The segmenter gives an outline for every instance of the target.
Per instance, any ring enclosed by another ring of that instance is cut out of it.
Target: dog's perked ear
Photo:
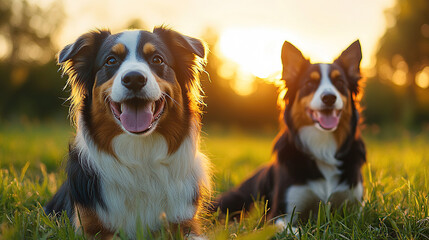
[[[205,60],[206,56],[206,46],[201,40],[184,35],[163,26],[153,28],[155,29],[152,31],[159,36],[165,41],[169,43],[170,47],[171,47],[175,50],[180,50],[185,52],[189,54],[193,54]],[[174,55],[174,50],[173,53]]]
[[[295,84],[300,73],[305,65],[309,64],[309,62],[296,47],[287,41],[285,41],[282,47],[281,56],[283,68],[282,75],[282,80],[284,80],[288,89],[291,85]]]
[[[93,68],[97,54],[103,40],[110,35],[110,32],[106,30],[97,30],[82,35],[73,43],[68,45],[58,53],[58,63],[61,67],[62,73],[69,75],[68,83],[72,88],[79,91],[79,95],[85,95],[92,87],[94,79],[92,75],[94,74]]]
[[[344,69],[348,79],[350,89],[352,93],[357,94],[359,89],[358,81],[362,78],[360,70],[360,64],[362,57],[361,46],[359,40],[354,41],[348,48],[341,53],[341,54],[334,62],[340,65]]]
[[[175,70],[176,74],[185,74],[182,76],[178,76],[179,82],[181,77],[185,78],[184,81],[191,80],[197,80],[196,74],[202,69],[206,62],[207,50],[206,44],[202,41],[198,39],[183,35],[173,30],[167,28],[163,26],[159,27],[155,27],[153,32],[161,38],[166,43],[172,54],[174,58],[174,62],[172,66]],[[187,84],[189,82],[184,82]]]

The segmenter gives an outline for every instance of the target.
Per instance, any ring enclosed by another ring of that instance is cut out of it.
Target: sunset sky
[[[275,76],[281,69],[280,50],[284,41],[288,40],[314,61],[330,61],[341,53],[340,52],[356,39],[360,39],[363,50],[363,68],[369,68],[375,63],[372,59],[377,46],[377,42],[390,22],[386,20],[384,10],[394,5],[394,0],[362,0],[358,1],[344,0],[329,0],[325,1],[307,0],[298,1],[288,0],[218,0],[214,1],[200,0],[167,0],[149,1],[135,0],[131,1],[101,0],[84,1],[80,0],[65,0],[66,18],[65,26],[58,40],[58,46],[61,47],[77,38],[80,34],[95,28],[106,27],[119,32],[131,19],[140,18],[150,30],[157,25],[165,24],[185,34],[200,37],[207,27],[214,28],[220,36],[219,49],[212,49],[212,53],[221,56],[240,69],[242,80],[236,88],[241,88],[242,94],[252,90],[245,87],[250,85],[246,76],[254,75],[263,78]]]

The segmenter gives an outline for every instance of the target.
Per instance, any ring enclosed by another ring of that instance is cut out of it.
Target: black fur
[[[63,69],[69,76],[70,85],[80,90],[79,94],[85,96],[91,94],[91,90],[94,84],[95,77],[95,60],[102,42],[109,36],[111,35],[110,31],[101,30],[97,31],[93,31],[83,35],[77,39],[75,43],[66,46],[58,55],[58,63],[63,64],[67,62],[70,63],[62,66],[66,69]]]
[[[71,219],[74,215],[74,205],[77,203],[84,207],[95,208],[96,204],[105,207],[103,200],[100,196],[101,186],[97,174],[91,170],[86,166],[82,166],[82,162],[86,161],[83,159],[78,159],[82,157],[77,148],[70,146],[66,170],[67,175],[67,179],[60,188],[60,189],[54,196],[51,201],[46,204],[45,212],[48,213],[60,214],[64,209]]]

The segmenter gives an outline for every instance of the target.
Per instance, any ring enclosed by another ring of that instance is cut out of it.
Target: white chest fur
[[[102,188],[102,195],[108,210],[97,206],[97,212],[104,224],[114,230],[121,228],[130,236],[135,236],[136,222],[153,230],[159,228],[162,223],[160,216],[165,213],[168,222],[178,222],[188,219],[192,219],[196,211],[192,203],[201,184],[208,188],[208,177],[206,169],[206,157],[197,150],[197,136],[188,136],[175,153],[169,155],[167,143],[161,135],[154,133],[149,136],[143,137],[122,134],[114,138],[112,145],[117,158],[99,150],[89,139],[78,132],[77,142],[83,154],[88,154],[88,162],[84,163],[99,174]]]
[[[327,202],[332,193],[339,191],[343,191],[347,189],[346,184],[339,184],[339,179],[341,172],[338,168],[342,163],[335,158],[335,154],[337,150],[337,144],[333,135],[332,132],[321,131],[314,126],[308,126],[301,129],[299,133],[300,139],[303,147],[313,155],[317,165],[324,178],[319,180],[308,182],[308,186],[319,198],[325,202]]]

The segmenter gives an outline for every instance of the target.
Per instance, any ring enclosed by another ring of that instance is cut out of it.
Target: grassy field
[[[365,190],[363,207],[347,208],[331,211],[329,205],[321,205],[318,218],[301,225],[299,239],[429,239],[429,134],[414,135],[404,134],[395,138],[383,138],[366,133],[365,138],[368,151],[368,162],[363,169]],[[67,218],[47,218],[41,208],[50,198],[65,178],[62,167],[67,151],[68,142],[74,130],[66,124],[50,123],[13,124],[0,123],[0,239],[86,239],[73,230]],[[270,160],[271,142],[275,133],[247,133],[237,130],[225,130],[213,128],[207,128],[202,135],[202,149],[210,158],[214,166],[214,174],[215,194],[224,191],[237,184],[257,168]],[[207,216],[212,220],[207,223],[207,236],[215,239],[296,239],[296,236],[283,233],[275,233],[271,224],[265,221],[263,205],[258,205],[253,213],[239,220],[228,222],[217,220],[215,216]],[[170,236],[168,231],[164,230],[159,235],[162,239]]]

